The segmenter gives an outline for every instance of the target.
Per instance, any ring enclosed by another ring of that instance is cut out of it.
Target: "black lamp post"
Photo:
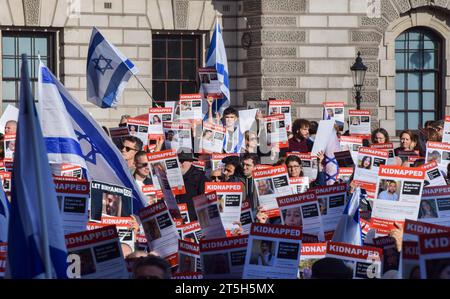
[[[365,74],[367,70],[367,66],[364,65],[360,56],[361,54],[362,53],[358,52],[356,57],[355,62],[351,67],[352,74],[353,78],[354,86],[356,93],[355,99],[356,99],[357,110],[360,110],[360,105],[362,97],[361,95],[361,91],[364,84],[364,82]]]

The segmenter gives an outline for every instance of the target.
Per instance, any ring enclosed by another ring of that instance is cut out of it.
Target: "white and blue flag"
[[[333,235],[332,241],[362,246],[363,244],[359,210],[360,204],[360,200],[362,196],[361,190],[358,186],[354,191],[351,198],[348,202],[341,217],[339,222]]]
[[[59,124],[59,126],[65,126],[67,131],[72,130],[81,149],[81,155],[84,159],[87,170],[88,179],[123,186],[133,190],[133,212],[136,213],[145,206],[145,197],[141,192],[130,172],[119,150],[109,137],[99,125],[89,114],[69,93],[50,71],[47,67],[41,65],[39,79],[40,89],[45,92],[41,96],[45,98],[53,97],[58,100],[63,104],[59,105],[60,109],[64,110],[63,114],[67,116],[67,120]],[[50,117],[51,110],[43,110],[42,118]]]
[[[136,66],[126,57],[100,33],[96,27],[93,27],[87,58],[87,100],[99,107],[106,108],[115,107],[119,98],[122,93],[124,88],[130,77],[138,72]]]
[[[221,116],[226,108],[230,106],[230,99],[229,78],[227,58],[226,51],[222,35],[222,31],[218,22],[216,22],[215,29],[211,41],[207,56],[206,65],[208,67],[214,67],[217,72],[218,79],[221,84],[220,88],[225,97],[221,99],[216,99],[217,103],[213,105],[213,116],[217,111]],[[208,104],[204,103],[203,107],[208,108]]]
[[[38,116],[31,92],[27,58],[23,53],[20,88],[20,105],[14,161],[12,174],[11,195],[11,206],[8,236],[8,257],[6,276],[15,279],[48,278],[67,278],[67,251],[64,237],[63,224],[58,204],[57,197]]]
[[[0,242],[7,242],[8,238],[8,226],[10,211],[10,206],[5,194],[3,188],[0,188],[0,238]]]
[[[59,164],[67,163],[80,166],[86,170],[87,168],[81,148],[76,135],[71,124],[70,117],[62,101],[57,87],[53,84],[42,84],[42,72],[38,73],[38,92],[37,94],[40,119],[41,126],[50,163]],[[40,69],[46,67],[40,62]]]

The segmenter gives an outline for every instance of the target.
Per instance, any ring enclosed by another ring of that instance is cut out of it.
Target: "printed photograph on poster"
[[[132,211],[132,190],[128,188],[121,186],[109,184],[97,181],[91,181],[90,217],[88,218],[92,221],[101,221],[102,216],[127,217],[131,215]]]
[[[165,139],[165,149],[174,149],[177,153],[184,152],[192,152],[193,148],[192,141],[192,131],[191,133],[192,126],[190,123],[182,122],[164,122],[163,127]]]
[[[248,109],[257,109],[261,112],[263,116],[267,116],[268,114],[268,101],[262,100],[254,101],[250,100],[246,102],[247,106],[245,107]]]
[[[217,70],[213,67],[208,67],[206,68],[198,68],[198,73],[199,75],[201,92],[205,98],[210,97],[218,99],[225,97],[221,89],[221,84],[218,79]]]
[[[345,117],[344,106],[344,102],[324,102],[323,105],[323,120],[334,120],[336,125],[339,127],[339,131],[343,131],[344,127]]]
[[[426,234],[419,235],[419,250],[420,254],[419,259],[421,274],[421,279],[450,279],[450,232],[442,232],[444,233]]]
[[[180,115],[179,119],[182,120],[201,120],[203,119],[202,104],[202,98],[201,94],[180,94],[179,103],[180,111]]]
[[[264,208],[269,218],[276,217],[280,216],[276,198],[277,197],[285,195],[290,195],[293,193],[288,176],[287,169],[285,165],[281,165],[262,170],[254,170],[252,175],[254,180],[254,184],[257,194],[260,206]]]
[[[349,131],[351,135],[370,135],[371,133],[371,120],[370,111],[368,110],[354,110],[350,109],[349,112]]]
[[[128,279],[129,275],[120,245],[119,238],[116,228],[113,224],[112,226],[106,226],[96,229],[65,235],[65,238],[68,254],[75,254],[79,256],[81,263],[81,278],[90,279]]]
[[[446,226],[450,226],[450,186],[444,186],[424,187],[420,204],[418,216],[418,220],[424,222],[440,225]]]
[[[286,129],[289,133],[291,130],[292,123],[291,110],[292,100],[273,99],[269,99],[268,104],[269,111],[269,115],[284,114],[285,117]]]
[[[253,223],[250,231],[243,275],[243,279],[296,279],[298,274],[298,269],[300,261],[300,251],[302,240],[302,231],[300,227],[295,227],[283,225],[277,225],[257,223]]]
[[[236,236],[225,238],[218,238],[200,241],[200,256],[202,264],[202,273],[206,279],[241,279],[246,255],[248,240],[248,235],[242,235],[240,236]]]

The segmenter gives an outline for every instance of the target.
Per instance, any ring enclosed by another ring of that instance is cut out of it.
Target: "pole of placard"
[[[160,107],[156,101],[154,99],[151,94],[146,88],[140,80],[139,77],[137,77],[134,73],[133,75],[137,80],[138,82],[141,86],[146,92],[150,98],[152,103],[152,108],[153,106],[153,102],[159,109]]]

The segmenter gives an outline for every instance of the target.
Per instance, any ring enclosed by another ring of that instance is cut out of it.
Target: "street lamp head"
[[[367,70],[367,66],[364,65],[362,61],[361,54],[362,53],[358,52],[356,57],[355,62],[350,68],[352,72],[352,74],[354,85],[356,91],[361,91],[362,87],[363,87],[364,83],[365,74]]]

